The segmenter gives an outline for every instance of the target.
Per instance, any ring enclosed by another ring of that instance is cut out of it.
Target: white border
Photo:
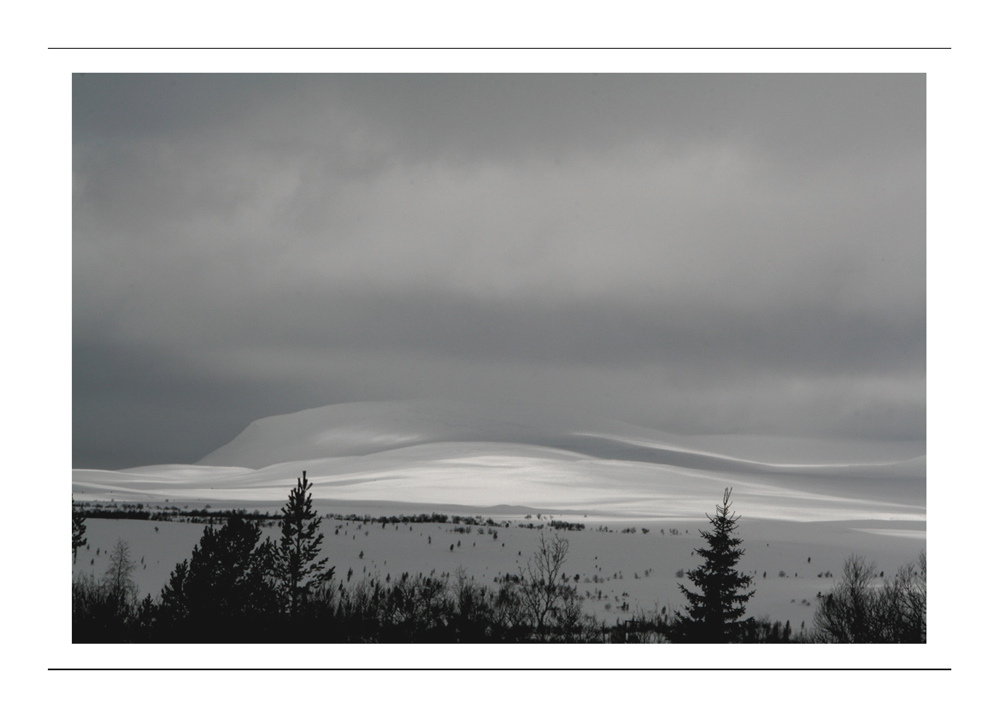
[[[854,15],[855,3],[840,4],[834,16],[814,10],[793,33],[786,31],[794,2],[757,6],[755,21],[723,4],[696,18],[691,11],[644,16],[627,2],[582,31],[578,14],[561,35],[558,14],[525,11],[518,4],[497,8],[464,35],[446,32],[467,6],[455,3],[414,23],[412,9],[393,16],[391,4],[368,16],[334,7],[314,18],[295,4],[252,11],[282,15],[256,18],[253,32],[245,33],[246,16],[217,13],[203,3],[180,3],[124,28],[133,5],[110,3],[122,12],[111,21],[94,9],[45,7],[52,15],[21,37],[5,124],[17,150],[11,188],[15,218],[4,298],[14,338],[7,351],[18,379],[12,411],[12,506],[17,515],[56,507],[54,519],[18,520],[4,530],[16,588],[7,604],[7,663],[17,665],[16,692],[31,691],[46,704],[114,715],[108,701],[155,715],[184,711],[191,690],[204,708],[251,707],[261,712],[285,707],[287,686],[309,684],[316,707],[394,713],[423,706],[436,713],[462,710],[495,715],[550,708],[592,712],[622,711],[638,697],[654,712],[724,705],[726,711],[806,712],[821,716],[843,713],[846,692],[849,706],[925,714],[949,712],[985,693],[991,662],[978,657],[971,642],[993,649],[986,528],[995,523],[981,485],[991,467],[976,448],[989,446],[995,370],[987,341],[992,327],[994,253],[984,217],[995,157],[990,99],[992,56],[985,18],[965,17],[965,37],[957,37],[948,19],[916,15],[911,4],[887,3]],[[103,72],[919,72],[928,76],[929,480],[930,637],[926,647],[861,647],[417,647],[82,647],[69,645],[68,562],[63,531],[70,462],[70,133],[70,72]],[[46,674],[52,666],[185,666],[208,666],[718,666],[953,666],[950,674],[574,674],[255,674]],[[171,51],[51,51],[46,45],[80,44],[81,36],[93,44],[214,44],[281,44],[370,45],[455,44],[522,45],[951,45],[950,51]],[[66,566],[54,573],[44,569],[45,559],[65,556]],[[39,523],[50,530],[36,541]]]

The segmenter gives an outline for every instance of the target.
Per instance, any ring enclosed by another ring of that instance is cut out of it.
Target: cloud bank
[[[600,413],[678,433],[752,433],[923,440],[926,412],[925,80],[922,75],[75,75],[73,86],[73,360],[74,466],[111,468],[195,460],[230,440],[255,418],[338,402],[423,398],[491,404],[525,403],[566,413]]]

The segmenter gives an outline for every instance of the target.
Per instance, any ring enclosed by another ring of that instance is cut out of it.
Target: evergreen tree
[[[679,617],[677,639],[682,641],[712,643],[739,641],[747,620],[741,620],[747,603],[755,591],[739,592],[750,586],[752,578],[737,571],[736,566],[745,550],[738,548],[743,541],[734,535],[739,517],[734,516],[730,505],[731,487],[724,491],[723,506],[716,506],[716,515],[708,518],[712,526],[712,532],[699,531],[709,546],[695,550],[705,561],[697,569],[688,571],[687,577],[701,593],[679,584],[687,602],[687,616]]]
[[[219,528],[207,527],[189,559],[178,563],[162,593],[160,614],[164,627],[173,633],[172,639],[184,641],[238,641],[248,631],[262,631],[261,622],[277,614],[280,603],[279,594],[269,578],[273,571],[275,547],[269,540],[258,544],[262,530],[254,523],[234,514]]]
[[[86,530],[85,519],[83,514],[74,508],[72,512],[72,541],[73,559],[75,563],[77,556],[77,550],[86,544],[85,534]]]
[[[310,485],[304,471],[282,510],[282,534],[276,557],[276,571],[283,587],[290,612],[294,615],[301,608],[304,598],[333,577],[334,568],[326,569],[327,558],[316,561],[324,535],[319,532],[320,521],[312,507],[312,498],[309,492]]]

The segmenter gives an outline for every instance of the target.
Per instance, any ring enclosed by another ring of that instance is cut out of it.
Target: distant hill
[[[926,502],[926,465],[922,444],[820,441],[783,438],[723,437],[681,437],[602,418],[562,416],[431,402],[345,403],[256,420],[232,441],[193,465],[163,465],[118,471],[74,469],[73,489],[76,500],[210,503],[234,506],[256,502],[280,506],[297,476],[307,470],[318,504],[330,507],[352,505],[494,508],[509,505],[547,511],[602,516],[701,517],[714,506],[725,486],[734,486],[743,516],[795,519],[923,519]]]
[[[196,462],[200,465],[259,468],[290,461],[369,455],[389,450],[443,442],[482,442],[518,444],[564,450],[597,458],[669,464],[699,469],[736,470],[754,473],[778,471],[791,465],[798,472],[809,466],[898,463],[924,455],[924,442],[854,442],[747,436],[713,436],[683,437],[600,417],[568,417],[551,411],[545,413],[429,401],[403,402],[369,402],[336,404],[255,420],[233,440]]]

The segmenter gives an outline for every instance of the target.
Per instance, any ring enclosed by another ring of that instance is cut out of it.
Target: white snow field
[[[746,548],[742,570],[755,576],[756,593],[748,608],[752,615],[810,625],[817,592],[829,590],[839,575],[843,560],[854,551],[876,561],[889,577],[902,563],[916,560],[926,543],[925,447],[923,442],[842,442],[748,437],[680,437],[618,422],[484,411],[432,402],[344,403],[260,420],[195,465],[161,465],[117,471],[74,469],[72,494],[76,502],[141,502],[148,505],[278,510],[304,470],[311,482],[315,507],[321,514],[398,515],[438,512],[449,515],[478,515],[512,523],[497,536],[455,533],[455,526],[431,524],[386,525],[324,520],[325,549],[341,580],[350,568],[354,575],[465,571],[483,582],[517,569],[537,546],[538,530],[517,527],[544,516],[585,524],[586,530],[565,533],[571,544],[566,574],[579,576],[579,591],[589,593],[588,609],[608,619],[628,618],[633,610],[683,606],[676,570],[695,568],[699,558],[692,555],[725,488],[731,486]],[[76,573],[103,572],[107,552],[119,536],[129,542],[134,559],[143,559],[136,576],[142,592],[158,593],[175,563],[187,557],[204,528],[197,524],[90,519],[87,532],[90,543],[75,563]]]

